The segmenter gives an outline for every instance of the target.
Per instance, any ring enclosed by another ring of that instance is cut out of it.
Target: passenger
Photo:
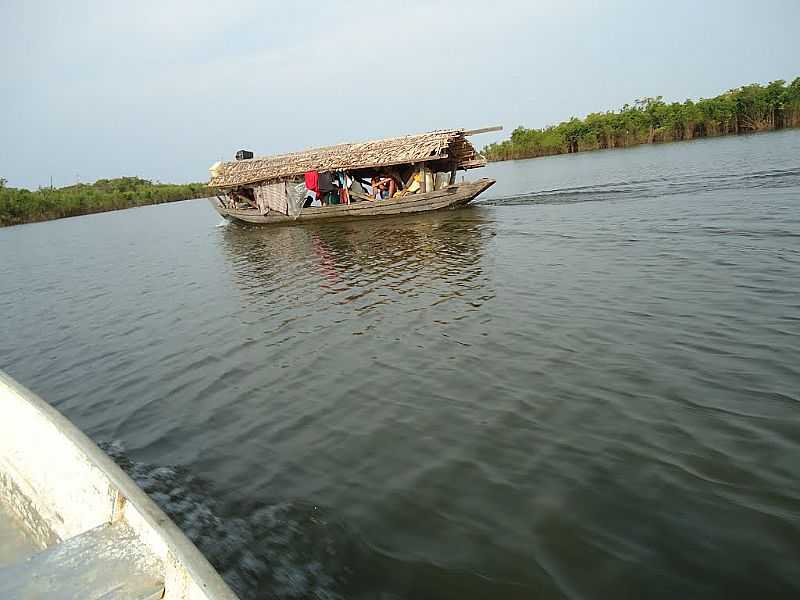
[[[390,177],[374,177],[371,179],[372,195],[379,200],[385,198],[389,198],[393,197],[396,190],[396,185],[394,179]]]
[[[377,200],[381,199],[382,197],[381,189],[380,185],[381,179],[377,176],[373,176],[370,181],[371,189],[371,196]]]

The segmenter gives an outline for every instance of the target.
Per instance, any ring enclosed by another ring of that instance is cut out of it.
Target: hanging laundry
[[[274,210],[283,214],[288,214],[288,206],[286,186],[283,181],[278,183],[262,185],[254,187],[255,196],[257,205],[261,214],[265,214],[270,210]]]
[[[338,191],[334,184],[334,175],[328,171],[323,173],[319,173],[318,178],[318,195],[324,195],[329,192]]]
[[[343,172],[339,172],[338,176],[340,191],[339,189],[340,204],[350,204],[347,177]]]
[[[286,183],[286,191],[288,210],[288,215],[295,218],[300,215],[306,199],[306,194],[313,193],[308,191],[304,182],[299,182],[295,181]]]
[[[305,185],[307,190],[315,192],[315,197],[320,195],[319,184],[318,186],[319,177],[319,173],[316,171],[310,171],[305,173]]]

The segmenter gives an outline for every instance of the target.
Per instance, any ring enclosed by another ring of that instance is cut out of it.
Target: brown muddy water
[[[364,222],[261,229],[224,225],[204,200],[1,229],[0,239],[0,367],[43,396],[102,444],[179,523],[243,598],[796,598],[800,592],[800,180],[800,131],[494,164],[482,172],[499,180],[479,206],[437,214]]]

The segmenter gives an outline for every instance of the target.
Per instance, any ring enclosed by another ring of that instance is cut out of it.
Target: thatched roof
[[[366,142],[343,144],[287,154],[220,163],[213,167],[209,187],[229,187],[299,177],[309,171],[356,170],[444,159],[462,169],[484,166],[485,162],[465,136],[471,132],[459,130],[443,130],[426,133]]]

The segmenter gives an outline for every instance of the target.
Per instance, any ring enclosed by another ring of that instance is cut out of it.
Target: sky
[[[0,0],[0,174],[14,187],[62,186],[120,176],[137,176],[164,182],[206,181],[211,163],[232,158],[237,149],[249,149],[260,155],[452,127],[476,128],[501,124],[506,131],[472,138],[479,147],[507,136],[516,126],[541,127],[593,112],[616,109],[640,97],[662,95],[667,101],[713,96],[742,84],[800,77],[800,0],[651,2],[647,1],[513,0],[298,2],[255,0],[22,1]]]

